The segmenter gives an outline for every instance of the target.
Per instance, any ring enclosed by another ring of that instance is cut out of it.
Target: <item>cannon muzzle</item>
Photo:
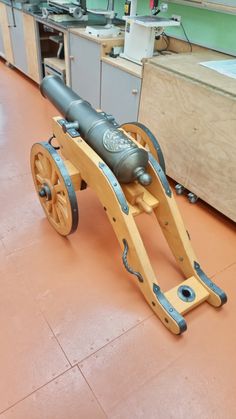
[[[45,77],[42,82],[40,88],[42,95],[50,100],[50,101],[58,110],[68,122],[76,123],[79,131],[82,137],[104,161],[110,168],[121,183],[129,183],[137,179],[142,185],[147,185],[151,183],[151,177],[146,171],[148,163],[148,153],[143,149],[136,146],[136,145],[123,130],[119,129],[117,124],[108,120],[105,113],[98,112],[92,108],[91,104],[84,100],[71,89],[63,83],[63,81],[57,76],[51,75]]]

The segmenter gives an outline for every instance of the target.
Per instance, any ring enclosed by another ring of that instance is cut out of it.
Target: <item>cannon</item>
[[[40,202],[51,225],[59,234],[66,236],[74,232],[78,227],[79,213],[76,192],[82,193],[87,186],[93,189],[101,203],[113,228],[122,250],[121,259],[126,270],[135,277],[140,290],[152,309],[166,327],[174,334],[182,334],[188,326],[183,315],[205,301],[217,308],[226,303],[227,296],[204,272],[193,250],[188,233],[185,228],[172,191],[165,173],[165,162],[161,148],[157,140],[147,127],[137,122],[127,123],[119,126],[113,117],[100,110],[96,110],[68,87],[56,76],[46,76],[41,84],[40,89],[43,96],[49,99],[62,115],[53,118],[52,125],[53,134],[49,140],[33,144],[31,151],[31,170],[35,186]],[[144,212],[155,216],[180,269],[183,274],[183,281],[172,289],[163,292],[158,282],[137,227],[135,220],[138,215]]]
[[[119,181],[123,183],[129,183],[136,179],[142,184],[147,184],[151,182],[150,174],[144,173],[148,163],[148,153],[143,149],[138,148],[130,138],[121,131],[117,129],[117,125],[113,119],[109,119],[105,114],[94,110],[89,103],[85,101],[64,84],[58,77],[52,76],[48,76],[43,81],[41,85],[41,93],[51,101],[62,114],[70,123],[63,122],[63,126],[64,132],[71,128],[78,129],[82,137],[103,159],[112,170]]]

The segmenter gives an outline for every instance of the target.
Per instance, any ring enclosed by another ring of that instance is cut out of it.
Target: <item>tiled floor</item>
[[[79,194],[80,224],[76,233],[66,239],[54,232],[45,218],[35,193],[30,173],[29,154],[31,145],[36,141],[50,137],[50,118],[55,111],[41,96],[35,85],[0,61],[0,315],[1,335],[0,358],[0,419],[41,419],[162,418],[234,419],[236,415],[236,331],[235,327],[236,305],[236,242],[235,225],[205,204],[190,205],[184,197],[176,197],[197,254],[206,271],[228,293],[229,301],[222,309],[216,310],[205,303],[187,315],[188,331],[181,337],[174,336],[167,331],[145,302],[135,283],[122,266],[120,249],[111,228],[93,191],[87,190]],[[161,284],[164,290],[182,278],[152,217],[141,216],[139,222],[150,257]]]

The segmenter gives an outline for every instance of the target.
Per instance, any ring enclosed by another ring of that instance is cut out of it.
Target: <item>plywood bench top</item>
[[[125,59],[120,57],[114,58],[108,56],[102,58],[102,61],[108,64],[118,68],[137,77],[142,78],[142,72],[143,68],[142,66]]]
[[[110,41],[111,42],[115,44],[116,41],[124,41],[124,33],[116,37],[107,37],[109,38],[102,37],[98,37],[90,34],[86,32],[86,28],[70,28],[69,31],[70,32],[76,35],[84,38],[99,44],[102,44]],[[120,45],[120,44],[121,43],[117,44]]]
[[[199,64],[199,62],[220,60],[235,59],[235,57],[220,53],[208,50],[202,52],[184,53],[174,54],[162,56],[157,56],[147,61],[152,64],[190,79],[190,80],[204,84],[212,88],[235,97],[236,97],[236,80],[221,74],[213,70],[207,68]]]

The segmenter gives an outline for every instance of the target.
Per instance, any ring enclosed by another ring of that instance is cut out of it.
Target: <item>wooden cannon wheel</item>
[[[160,146],[156,138],[146,126],[140,123],[136,122],[131,122],[133,123],[126,123],[121,125],[121,128],[127,132],[135,140],[152,153],[153,157],[158,161],[165,174],[166,171],[165,166],[165,162],[163,154]]]
[[[33,145],[31,151],[31,169],[36,190],[39,196],[40,202],[50,223],[59,234],[65,236],[70,234],[76,230],[78,223],[78,208],[76,194],[70,177],[66,167],[61,157],[48,142],[41,142]]]

